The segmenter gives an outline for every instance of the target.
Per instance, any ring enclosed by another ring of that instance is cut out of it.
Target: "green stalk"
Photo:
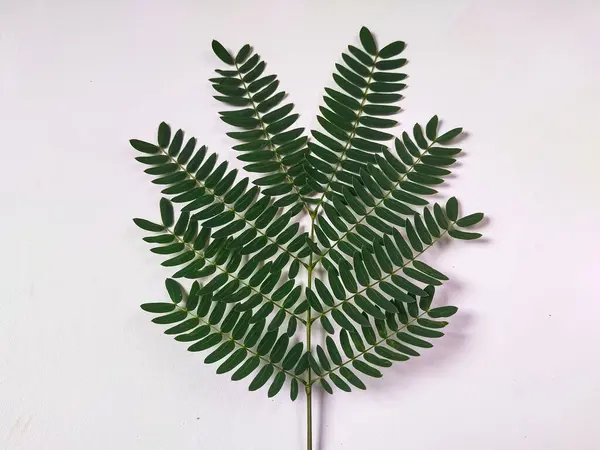
[[[307,419],[307,450],[313,450],[312,441],[313,443],[312,434],[312,372],[309,364],[307,371],[307,379],[305,391],[306,391]],[[307,352],[311,351],[312,308],[309,307],[307,312],[306,325],[306,334]],[[307,271],[308,275],[308,279],[307,284],[308,288],[312,288],[312,278],[314,266],[313,259],[313,254],[311,253]],[[314,240],[314,233],[315,213],[311,213],[311,233],[310,238]]]

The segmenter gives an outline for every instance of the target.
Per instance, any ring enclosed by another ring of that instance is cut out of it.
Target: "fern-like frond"
[[[221,120],[242,131],[226,133],[231,137],[244,143],[234,146],[233,149],[243,153],[236,158],[247,164],[243,168],[248,172],[257,173],[261,175],[253,184],[266,187],[263,194],[279,198],[274,204],[281,206],[299,203],[306,205],[303,199],[310,191],[303,168],[305,158],[307,138],[303,128],[292,128],[300,115],[293,113],[293,104],[289,103],[281,105],[287,94],[280,89],[276,75],[264,75],[266,64],[258,54],[253,54],[250,45],[244,45],[234,59],[218,41],[213,41],[213,49],[219,58],[230,67],[226,70],[217,69],[219,77],[210,79],[217,94],[216,99],[236,109],[220,112]]]
[[[189,219],[189,214],[184,212],[175,220],[173,206],[168,200],[163,198],[160,203],[162,224],[158,224],[144,219],[134,219],[137,225],[144,229],[158,234],[144,238],[147,242],[159,245],[151,249],[151,252],[168,257],[161,265],[168,267],[182,267],[172,276],[176,278],[199,279],[211,278],[202,289],[202,294],[211,294],[215,300],[225,304],[230,303],[239,304],[238,309],[252,311],[252,320],[270,319],[269,329],[275,329],[282,325],[287,314],[294,318],[293,325],[296,321],[305,322],[301,315],[306,309],[306,301],[298,304],[302,291],[301,285],[296,285],[297,268],[287,265],[291,261],[290,252],[277,254],[276,244],[265,245],[265,241],[259,238],[251,240],[244,238],[244,232],[237,239],[230,236],[211,237],[211,229],[206,227],[198,229],[198,223]],[[281,242],[288,245],[290,249],[294,250],[305,243],[305,237],[296,233],[297,227],[292,227],[286,236]],[[286,224],[281,224],[278,229],[284,229]]]
[[[459,135],[462,129],[456,128],[440,136],[437,135],[437,115],[427,122],[427,138],[423,132],[421,125],[417,124],[413,127],[413,139],[406,131],[402,135],[402,140],[396,138],[395,145],[397,157],[384,148],[383,155],[375,155],[374,163],[367,163],[365,167],[356,167],[356,174],[349,170],[344,171],[345,183],[340,183],[342,192],[328,192],[322,204],[324,214],[319,217],[316,229],[316,237],[325,250],[321,256],[316,260],[317,264],[331,251],[338,249],[350,257],[365,245],[371,247],[374,238],[382,233],[391,235],[394,229],[405,226],[406,217],[414,216],[422,206],[428,204],[427,196],[437,193],[433,186],[443,183],[443,178],[452,172],[447,168],[456,162],[453,156],[459,153],[461,149],[445,147],[444,144]]]
[[[234,381],[251,376],[250,391],[269,385],[268,396],[277,395],[288,381],[292,400],[296,398],[302,385],[310,412],[311,389],[316,383],[331,394],[334,386],[343,391],[366,388],[360,376],[382,377],[381,369],[419,355],[418,348],[432,347],[431,340],[442,336],[443,319],[456,313],[455,306],[431,307],[436,288],[449,278],[423,261],[423,253],[444,237],[468,240],[481,238],[481,234],[466,230],[483,219],[482,212],[460,217],[458,201],[453,196],[442,206],[427,200],[443,182],[461,149],[451,146],[463,129],[457,128],[438,134],[438,116],[398,134],[391,131],[398,123],[390,117],[397,112],[406,75],[399,71],[407,62],[401,55],[406,45],[400,40],[379,48],[368,28],[360,29],[360,48],[350,45],[333,73],[335,88],[327,88],[318,119],[321,129],[311,131],[311,140],[295,125],[298,118],[274,74],[265,74],[266,64],[247,44],[234,56],[217,41],[212,41],[213,52],[228,66],[211,79],[218,100],[231,108],[219,113],[222,120],[236,129],[226,134],[242,143],[233,146],[246,170],[258,178],[237,180],[237,170],[232,170],[192,137],[186,140],[182,129],[175,132],[164,122],[159,125],[156,144],[132,138],[131,145],[145,155],[137,157],[166,197],[160,200],[160,222],[133,219],[140,228],[152,233],[143,240],[153,245],[151,251],[165,258],[161,265],[175,270],[165,283],[171,302],[145,303],[141,308],[160,315],[152,321],[169,325],[165,333],[190,344],[189,351],[210,351],[204,362],[219,364],[217,373],[232,372]],[[324,345],[313,346],[312,336],[316,320],[326,332]],[[300,213],[304,211],[310,218],[310,229],[301,230]],[[193,280],[188,294],[178,281]]]
[[[195,281],[188,294],[178,282],[172,279],[166,279],[166,286],[171,302],[147,303],[141,305],[142,309],[150,313],[161,314],[152,320],[155,324],[168,325],[165,334],[174,336],[177,341],[187,343],[190,352],[210,351],[203,361],[207,364],[220,364],[215,371],[219,374],[233,372],[231,379],[237,381],[255,374],[249,386],[250,390],[257,390],[272,380],[267,394],[271,397],[278,394],[288,379],[291,383],[292,400],[298,395],[298,384],[306,383],[294,371],[302,353],[303,343],[293,344],[294,331],[289,329],[282,332],[277,328],[270,328],[264,318],[255,320],[250,310],[244,310],[218,300],[215,294],[204,292],[202,285]]]
[[[367,389],[359,374],[377,378],[382,376],[381,368],[391,367],[394,362],[403,362],[420,355],[418,350],[433,347],[431,341],[444,335],[440,330],[446,326],[449,322],[436,319],[451,317],[458,311],[454,306],[431,307],[435,289],[430,285],[419,299],[407,304],[396,300],[397,313],[387,312],[383,318],[373,318],[363,313],[364,324],[351,330],[342,329],[337,338],[326,336],[324,348],[317,346],[316,352],[318,359],[313,361],[313,369],[318,376],[311,382],[320,384],[326,392],[332,394],[333,390],[330,382],[342,391],[350,392],[352,388]]]
[[[161,193],[172,196],[172,201],[183,205],[182,211],[190,215],[190,220],[198,223],[198,227],[219,229],[213,232],[213,237],[227,237],[243,231],[243,240],[255,240],[253,244],[271,247],[276,245],[277,251],[289,254],[296,263],[304,265],[301,259],[304,244],[290,252],[277,236],[278,226],[286,219],[290,220],[302,211],[302,205],[296,204],[282,208],[268,196],[261,192],[259,186],[249,187],[249,179],[245,178],[236,183],[237,169],[227,170],[228,162],[219,163],[216,153],[208,153],[205,145],[196,149],[196,137],[191,137],[184,146],[184,131],[178,130],[171,139],[171,127],[164,122],[159,125],[157,144],[134,139],[129,142],[135,149],[148,155],[135,158],[136,160],[150,167],[144,171],[154,176],[153,183],[165,187]],[[298,224],[291,225],[281,233],[287,238]],[[282,210],[282,219],[277,218]],[[309,255],[305,249],[304,254]]]
[[[398,314],[397,302],[412,303],[415,295],[426,296],[425,285],[438,286],[448,279],[444,274],[426,264],[419,259],[424,252],[447,234],[460,239],[476,239],[481,235],[456,229],[458,221],[458,203],[454,197],[448,201],[445,212],[439,204],[434,204],[432,210],[426,208],[423,216],[417,215],[405,221],[405,234],[394,228],[390,234],[374,235],[370,243],[353,252],[350,260],[334,250],[329,253],[331,260],[323,259],[327,275],[328,286],[316,279],[314,291],[307,289],[307,294],[312,307],[320,313],[312,320],[320,320],[327,333],[333,333],[334,329],[329,317],[340,327],[349,331],[355,331],[357,326],[370,326],[364,318],[364,314],[380,320],[384,319],[386,313]],[[471,224],[482,215],[475,214],[461,221]]]
[[[322,115],[317,118],[324,132],[313,130],[312,135],[316,142],[309,143],[310,154],[307,158],[309,163],[306,167],[309,183],[314,190],[320,194],[316,207],[317,211],[330,190],[343,193],[344,182],[352,186],[352,181],[347,172],[359,173],[361,169],[368,170],[368,163],[376,163],[375,155],[381,152],[384,146],[382,142],[391,140],[393,135],[384,130],[395,126],[397,122],[386,117],[399,111],[399,107],[395,105],[401,98],[400,92],[405,88],[405,84],[400,82],[407,76],[394,70],[405,65],[406,59],[396,58],[404,49],[404,43],[399,41],[390,44],[379,50],[369,30],[363,26],[360,33],[360,38],[363,49],[352,46],[348,46],[348,53],[342,54],[343,64],[337,64],[333,79],[338,88],[334,89],[327,88],[324,98],[325,106],[320,109]]]

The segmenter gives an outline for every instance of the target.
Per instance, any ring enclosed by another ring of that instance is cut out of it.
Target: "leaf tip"
[[[226,64],[230,65],[234,65],[234,60],[232,56],[229,52],[220,42],[215,39],[213,39],[211,44],[213,51],[218,58]]]

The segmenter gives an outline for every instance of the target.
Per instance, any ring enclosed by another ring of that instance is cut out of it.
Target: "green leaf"
[[[402,289],[406,290],[408,293],[421,296],[425,296],[429,295],[425,291],[409,281],[402,277],[397,275],[391,275],[391,279],[394,284]]]
[[[445,207],[446,211],[446,217],[453,222],[457,221],[458,215],[458,202],[456,198],[457,197],[451,197],[447,202]]]
[[[359,252],[356,252],[353,257],[353,264],[357,280],[363,286],[368,286],[369,282],[369,277],[361,255]]]
[[[341,367],[339,371],[340,371],[340,375],[347,379],[349,383],[362,390],[366,390],[366,386],[364,384],[351,370],[346,367]]]
[[[388,345],[398,351],[407,355],[417,357],[421,355],[416,351],[410,347],[407,346],[397,341],[390,339],[389,338],[386,342]]]
[[[358,127],[356,130],[356,135],[368,139],[378,141],[385,141],[391,139],[393,135],[376,130],[371,128],[363,127]]]
[[[406,84],[402,83],[375,82],[370,85],[371,92],[386,93],[398,92],[406,88]],[[384,98],[393,99],[389,102],[398,100],[402,97],[399,95],[395,95],[391,96],[388,96]],[[376,97],[370,97],[371,99]],[[370,100],[375,101],[376,100]]]
[[[405,42],[400,41],[396,41],[387,45],[380,50],[379,55],[381,58],[386,59],[396,56],[402,52],[406,46]]]
[[[204,359],[204,364],[212,364],[224,358],[232,352],[235,348],[234,342],[230,341],[226,341]]]
[[[331,337],[327,336],[325,341],[327,349],[328,352],[331,359],[334,364],[338,365],[342,364],[342,361],[341,356],[339,352],[335,343]]]
[[[320,379],[320,383],[324,391],[328,393],[329,394],[333,394],[333,390],[328,382],[324,379]]]
[[[419,237],[411,223],[408,220],[405,225],[406,233],[407,233],[407,237],[413,249],[417,252],[422,252],[424,249]]]
[[[235,216],[235,213],[231,211],[227,211],[213,217],[202,224],[205,228],[216,228],[224,225],[232,221]]]
[[[170,159],[167,155],[156,155],[154,156],[144,156],[136,157],[135,159],[139,162],[143,164],[150,165],[158,165],[168,163]]]
[[[351,389],[347,383],[342,380],[344,379],[342,379],[334,373],[331,373],[329,376],[332,382],[341,390],[347,392],[351,392]]]
[[[228,372],[232,370],[236,367],[243,361],[244,361],[247,355],[247,350],[244,348],[240,348],[234,352],[228,359],[219,366],[216,372],[218,374],[222,374]]]
[[[416,320],[418,324],[426,328],[435,328],[433,329],[443,328],[448,325],[448,321],[436,321],[425,318],[420,318]]]
[[[143,153],[150,154],[155,154],[159,152],[160,148],[153,144],[143,141],[135,139],[130,139],[130,144],[133,148]],[[147,160],[148,161],[163,161],[163,158],[159,159],[153,160]],[[168,157],[165,156],[164,162],[168,161]],[[142,160],[139,162],[145,162],[146,160]],[[152,162],[147,163],[152,164]]]
[[[189,221],[189,213],[187,212],[183,212],[180,216],[174,227],[173,231],[175,235],[182,236],[185,232],[187,228]],[[197,222],[194,222],[196,225],[197,226]]]
[[[165,227],[169,227],[173,225],[174,221],[174,212],[172,203],[166,198],[161,198],[160,203],[160,209],[161,219]]]
[[[430,343],[407,333],[403,332],[399,332],[398,334],[397,332],[397,338],[406,343],[417,347],[424,348],[430,348],[434,346]]]
[[[236,64],[243,64],[251,52],[251,47],[248,43],[241,48],[236,56],[235,61]]]
[[[192,342],[197,341],[207,336],[210,332],[211,328],[207,325],[202,325],[188,333],[184,334],[180,334],[179,336],[175,336],[175,340],[178,342]]]
[[[463,232],[463,231],[453,229],[448,232],[450,236],[457,239],[466,240],[473,240],[478,239],[482,237],[482,234],[478,233]]]
[[[374,81],[389,82],[395,82],[405,80],[407,77],[407,75],[403,73],[387,72],[375,72],[372,77]]]
[[[321,325],[326,332],[330,334],[334,334],[335,330],[331,322],[325,315],[321,315],[320,321]]]
[[[482,213],[476,213],[469,215],[462,218],[457,221],[456,224],[461,227],[469,227],[474,225],[480,222],[484,219],[484,214]]]
[[[391,115],[396,113],[401,109],[397,106],[381,105],[376,105],[368,104],[363,107],[363,112],[369,115],[384,116]]]
[[[426,264],[418,260],[414,260],[416,261],[413,261],[413,266],[417,269],[426,274],[437,279],[445,281],[449,279],[447,276],[438,271]]]
[[[295,401],[297,399],[298,393],[298,382],[295,377],[291,380],[290,391],[290,397],[291,401]]]
[[[453,306],[442,306],[444,307],[439,307],[432,309],[428,311],[428,315],[432,318],[445,318],[453,316],[458,310],[458,308]]]
[[[353,320],[360,325],[364,327],[371,327],[371,325],[367,318],[361,314],[359,310],[351,304],[345,301],[342,306],[343,311]]]
[[[323,312],[323,307],[320,302],[318,298],[313,292],[310,288],[306,287],[305,289],[306,297],[311,307],[312,308],[319,312]]]
[[[260,358],[257,356],[245,360],[247,361],[232,375],[231,379],[234,381],[238,381],[248,376],[259,366],[260,362]]]
[[[336,309],[332,309],[331,311],[331,315],[334,321],[343,328],[347,330],[351,331],[355,330],[355,328],[345,315],[343,313]]]
[[[376,346],[374,350],[375,350],[376,353],[385,358],[401,362],[409,360],[409,357],[403,354],[398,353],[391,350],[386,347],[380,346]]]
[[[319,362],[319,363],[324,370],[327,371],[331,370],[331,365],[323,348],[319,345],[317,345],[317,354]]]
[[[408,331],[416,335],[429,338],[439,338],[444,336],[444,333],[436,330],[424,328],[416,325],[408,325],[407,327]]]
[[[249,72],[243,77],[243,81],[247,83],[250,83],[254,81],[260,77],[264,71],[266,66],[266,62],[262,61],[258,64]],[[247,65],[250,61],[250,60],[246,63]],[[240,68],[240,72],[241,70],[244,67]]]
[[[350,45],[349,44],[348,49],[352,55],[362,63],[367,66],[372,66],[374,62],[373,60],[368,54],[354,46]]]
[[[428,148],[428,143],[423,134],[423,131],[420,124],[418,124],[418,123],[414,125],[413,130],[413,135],[417,144],[420,148],[424,150]]]
[[[339,87],[355,98],[359,99],[362,97],[363,93],[361,89],[352,83],[347,81],[347,80],[335,73],[333,75],[334,80]]]
[[[438,143],[444,143],[449,141],[455,138],[462,133],[463,129],[461,128],[455,128],[443,134],[436,139],[437,144]]]
[[[366,51],[372,55],[377,55],[377,46],[374,38],[371,32],[367,28],[363,26],[360,31],[359,35],[361,43]]]
[[[366,96],[368,102],[375,103],[393,103],[398,101],[403,97],[399,94],[375,93],[371,93]],[[386,88],[380,85],[378,87],[382,89]]]
[[[361,63],[347,54],[343,52],[342,57],[345,63],[353,70],[360,75],[367,78],[370,74],[370,70],[365,66]]]
[[[224,103],[234,106],[246,106],[250,104],[250,99],[240,97],[220,96],[214,96],[215,99]],[[233,135],[241,134],[243,133],[227,133],[228,136],[233,137]],[[262,130],[258,130],[259,137],[263,133]]]
[[[334,306],[334,299],[328,289],[325,285],[320,279],[316,278],[314,281],[316,290],[320,297],[321,301],[325,304],[329,306]]]
[[[429,140],[434,141],[435,141],[437,136],[438,121],[438,116],[436,115],[430,119],[426,125],[426,135]]]
[[[379,367],[391,367],[392,363],[389,360],[382,358],[370,353],[366,353],[366,354],[362,356],[364,357],[365,361]],[[384,335],[386,334],[385,330],[382,334]]]
[[[397,266],[403,265],[403,260],[402,256],[388,235],[384,235],[384,245],[387,252],[390,258],[392,263]]]
[[[259,54],[255,54],[247,60],[239,69],[239,72],[243,73],[247,73],[252,69],[256,67],[260,59]],[[223,73],[224,71],[217,70],[217,72],[222,74],[226,76],[238,76],[238,71],[226,71],[230,73]]]
[[[278,372],[275,377],[268,391],[268,396],[269,398],[273,397],[279,393],[283,386],[285,382],[286,378],[285,373],[281,372]]]
[[[178,310],[169,314],[162,316],[157,317],[152,320],[153,323],[160,324],[169,324],[179,322],[183,320],[187,317],[187,312],[183,310]]]
[[[176,307],[176,305],[172,303],[146,303],[141,305],[141,308],[145,311],[152,313],[165,313],[173,311]]]
[[[138,218],[134,218],[133,220],[136,225],[140,228],[147,231],[156,232],[164,231],[165,227],[163,225],[159,225],[144,219]]]
[[[201,289],[200,294],[205,295],[211,293],[219,288],[223,286],[228,279],[229,275],[226,273],[221,273],[215,277],[206,285]]]
[[[357,86],[363,88],[367,87],[367,83],[365,79],[354,72],[348,69],[344,66],[340,64],[336,64],[335,66],[339,73],[349,81]]]
[[[407,60],[403,58],[399,58],[401,59],[387,60],[382,60],[377,62],[376,64],[376,68],[380,70],[393,70],[399,68],[403,66],[407,63]]]
[[[435,203],[433,209],[435,218],[439,226],[444,229],[448,229],[449,225],[444,212],[442,208],[439,204]]]
[[[271,349],[275,343],[277,336],[277,331],[269,331],[264,335],[259,344],[257,348],[257,354],[261,355],[266,355]]]
[[[357,292],[357,285],[355,280],[351,272],[351,268],[350,264],[346,261],[342,260],[339,265],[339,270],[340,276],[345,287],[347,291],[354,293]]]
[[[177,304],[181,302],[183,298],[183,293],[182,286],[176,281],[172,279],[168,278],[165,281],[165,285],[168,293],[173,303]]]
[[[300,359],[303,353],[303,342],[298,342],[289,350],[282,363],[282,368],[285,370],[290,370],[294,368]]]
[[[296,367],[294,372],[296,375],[300,375],[306,371],[308,369],[309,365],[309,353],[307,352],[301,356],[299,361]]]
[[[388,300],[379,292],[372,288],[367,288],[366,291],[367,297],[371,300],[378,306],[388,312],[393,313],[398,313],[398,309],[393,303]]]
[[[328,279],[330,287],[335,297],[341,300],[345,299],[345,291],[343,286],[339,279],[339,275],[336,270],[332,268],[331,270],[328,270]]]
[[[354,299],[357,306],[361,308],[364,312],[378,319],[385,319],[385,314],[382,313],[381,310],[374,305],[364,297],[360,295],[356,295]]]
[[[430,234],[435,237],[438,238],[442,235],[441,234],[437,224],[430,210],[431,209],[425,208],[423,214],[424,218],[427,229]]]
[[[415,215],[413,220],[414,222],[415,229],[421,241],[430,246],[433,242],[428,230],[425,226],[420,216],[419,215]]]
[[[165,149],[169,146],[171,135],[171,130],[169,126],[169,125],[164,122],[159,123],[158,133],[158,137],[157,139],[160,147],[164,149]]]
[[[371,278],[377,280],[381,279],[382,274],[380,269],[370,251],[365,247],[363,247],[361,252],[362,260]]]
[[[289,342],[289,338],[286,334],[282,334],[275,344],[272,350],[271,355],[271,362],[276,363],[280,361],[284,356],[288,346]],[[284,312],[283,310],[280,311]]]
[[[353,367],[357,370],[365,374],[366,375],[373,377],[378,378],[382,377],[382,373],[378,370],[369,365],[364,362],[359,360],[356,360],[352,362]]]
[[[217,57],[226,64],[230,65],[234,65],[234,59],[232,56],[225,48],[222,44],[215,40],[212,40],[212,48]],[[249,54],[249,48],[248,51]]]
[[[403,132],[402,135],[402,139],[403,143],[406,148],[412,155],[413,156],[418,158],[421,157],[421,152],[419,149],[412,140],[407,132]]]
[[[222,335],[219,333],[213,333],[204,338],[188,347],[188,351],[192,352],[203,351],[215,346],[220,343],[222,339]]]

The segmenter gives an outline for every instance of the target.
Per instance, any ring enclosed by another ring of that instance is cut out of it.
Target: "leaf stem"
[[[309,363],[307,370],[307,378],[305,388],[306,393],[307,433],[307,450],[312,450],[312,384],[311,380],[312,376],[312,371]],[[312,308],[309,306],[306,319],[306,338],[307,352],[311,353],[312,323]],[[312,289],[312,284],[313,272],[315,264],[313,262],[313,253],[311,252],[308,268],[307,270],[308,274],[307,287]],[[311,226],[310,239],[314,240],[314,235],[316,212],[311,214]]]

